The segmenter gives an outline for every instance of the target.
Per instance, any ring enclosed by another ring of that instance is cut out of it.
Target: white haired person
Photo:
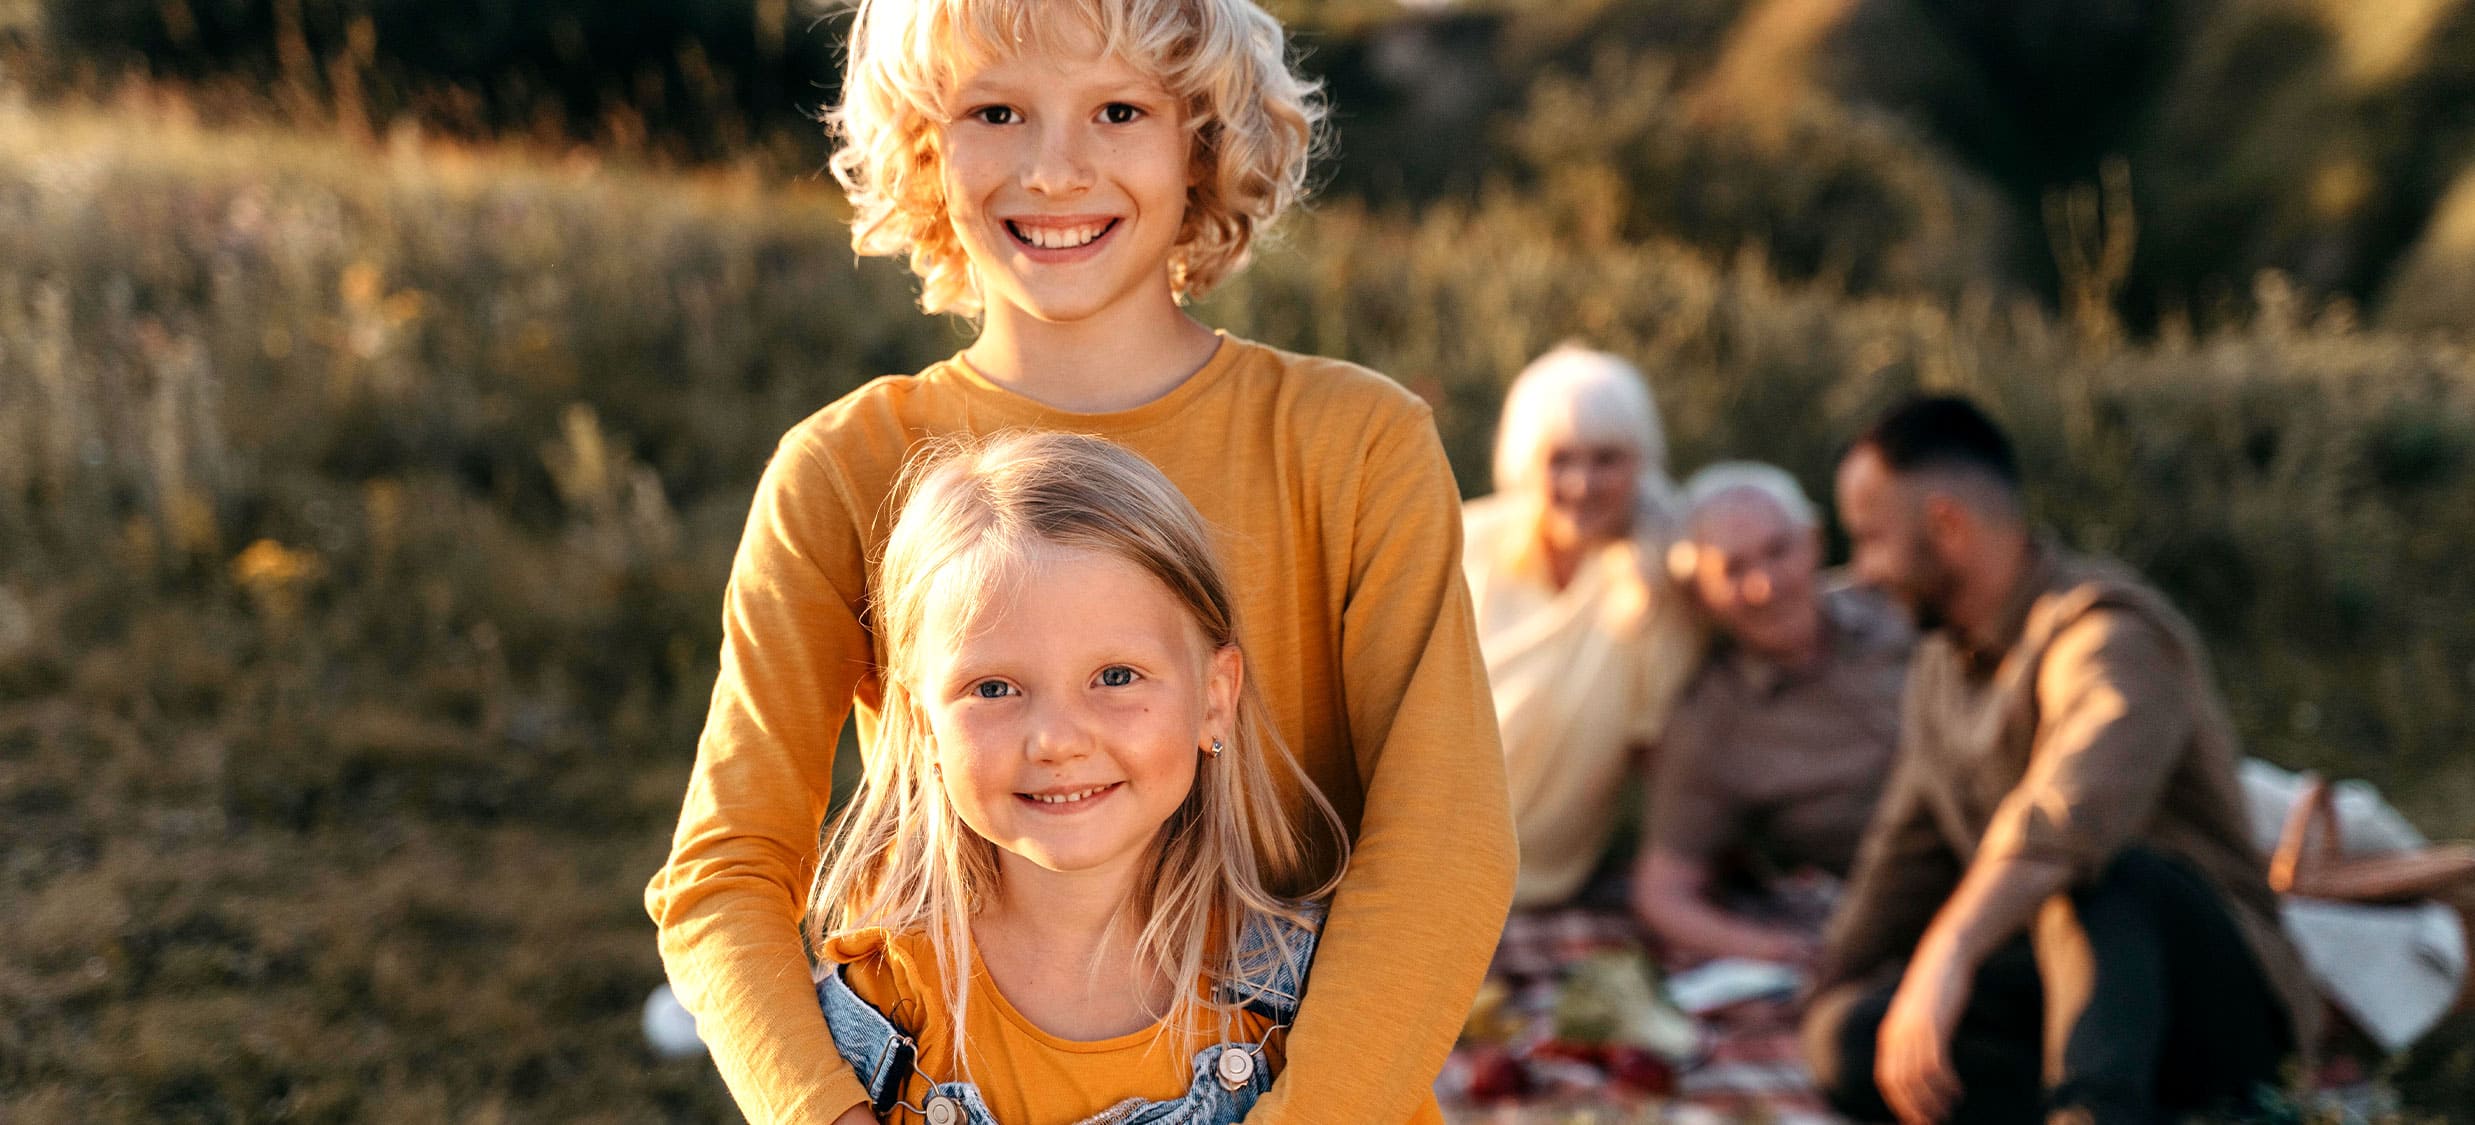
[[[1513,909],[1531,910],[1570,903],[1598,866],[1617,825],[1623,782],[1658,731],[1693,662],[1699,636],[1659,571],[1672,534],[1674,489],[1665,471],[1665,445],[1655,405],[1639,373],[1615,356],[1566,344],[1535,360],[1513,381],[1495,444],[1495,493],[1465,505],[1465,562],[1504,744],[1520,854]]]
[[[1702,610],[1713,631],[1711,647],[1662,734],[1645,847],[1630,884],[1634,908],[1673,962],[1720,956],[1746,957],[1809,967],[1818,953],[1830,889],[1847,875],[1896,749],[1899,704],[1913,637],[1898,609],[1872,590],[1825,582],[1818,512],[1791,475],[1771,465],[1727,461],[1699,470],[1684,486],[1684,533],[1669,559],[1675,579]]]
[[[1458,1063],[1477,1087],[1491,1088],[1488,1072],[1524,1064],[1492,1049],[1495,1039],[1524,1045],[1538,1038],[1566,991],[1591,991],[1571,975],[1584,963],[1610,951],[1639,957],[1638,932],[1622,903],[1622,860],[1608,861],[1640,763],[1698,655],[1700,639],[1692,617],[1662,573],[1675,519],[1658,411],[1638,371],[1616,356],[1567,344],[1533,361],[1512,383],[1501,420],[1495,455],[1495,493],[1465,504],[1463,557],[1500,728],[1520,854],[1513,911]]]

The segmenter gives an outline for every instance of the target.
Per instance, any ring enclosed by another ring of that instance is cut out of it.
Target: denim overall
[[[916,1107],[900,1100],[917,1058],[913,1040],[850,989],[836,965],[817,966],[815,990],[840,1054],[856,1071],[881,1118],[899,1106],[923,1116],[930,1125],[998,1125],[976,1088],[968,1082],[935,1082]],[[1192,1057],[1192,1080],[1186,1094],[1172,1101],[1126,1100],[1086,1120],[1080,1125],[1227,1125],[1240,1121],[1274,1079],[1259,1042],[1223,1042],[1204,1048]],[[1240,981],[1222,984],[1217,992],[1223,1003],[1236,1003],[1282,1027],[1290,1023],[1300,1001],[1316,943],[1316,933],[1283,920],[1257,917],[1242,928],[1239,951]],[[1284,958],[1276,937],[1286,935],[1290,950]],[[1309,910],[1320,921],[1320,907]]]

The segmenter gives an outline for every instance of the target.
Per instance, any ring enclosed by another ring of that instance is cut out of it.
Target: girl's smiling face
[[[1153,76],[1121,59],[1101,52],[1094,34],[1058,35],[1054,49],[1032,44],[963,76],[949,103],[951,118],[937,133],[946,216],[972,263],[985,315],[995,317],[1014,311],[1051,323],[1079,322],[1135,304],[1175,309],[1167,265],[1186,214],[1192,146],[1177,99]]]
[[[1122,557],[1085,549],[1041,545],[1028,556],[1010,592],[967,621],[949,598],[935,600],[921,635],[939,640],[920,649],[917,691],[947,798],[968,827],[999,847],[1001,870],[1013,872],[1025,861],[1052,872],[1131,876],[1143,852],[1194,787],[1201,748],[1229,734],[1243,669],[1236,647],[1213,647],[1177,599],[1152,575]]]

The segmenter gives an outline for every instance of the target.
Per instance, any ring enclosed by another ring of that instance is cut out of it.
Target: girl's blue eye
[[[1099,682],[1105,687],[1121,687],[1131,685],[1136,675],[1131,669],[1122,666],[1111,666],[1103,669],[1099,675]]]
[[[1103,108],[1102,117],[1105,122],[1112,124],[1128,124],[1142,116],[1143,110],[1139,107],[1123,102],[1119,103],[1110,103]]]
[[[985,680],[974,684],[971,690],[975,697],[983,699],[1000,699],[1012,694],[1011,686],[1000,680]]]

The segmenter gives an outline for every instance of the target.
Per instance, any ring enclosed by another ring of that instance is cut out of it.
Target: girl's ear
[[[1207,744],[1217,731],[1219,736],[1234,741],[1234,721],[1243,685],[1244,665],[1241,651],[1236,644],[1226,644],[1219,647],[1211,656],[1205,684],[1207,730],[1202,741]]]

